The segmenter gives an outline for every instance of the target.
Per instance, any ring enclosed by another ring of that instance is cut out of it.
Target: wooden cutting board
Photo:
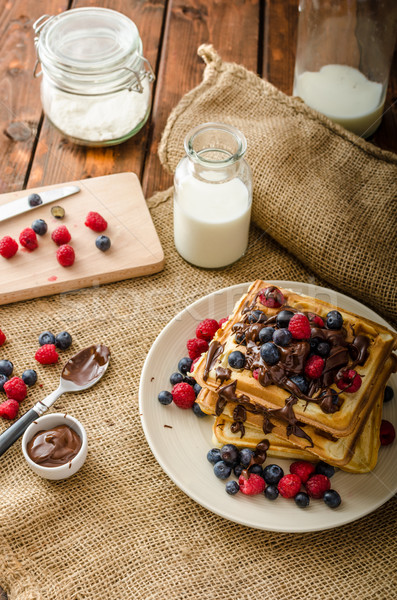
[[[19,248],[15,256],[8,260],[0,256],[0,305],[121,280],[158,272],[164,266],[164,254],[143,195],[138,177],[133,173],[122,173],[79,181],[67,182],[80,187],[80,192],[67,198],[48,204],[0,223],[0,238],[8,234],[18,242]],[[61,224],[66,225],[72,237],[70,244],[75,249],[76,259],[73,266],[65,268],[58,264],[56,257],[57,246],[51,239],[51,232]],[[98,234],[84,225],[86,216],[89,211],[99,212],[109,224],[104,234],[111,239],[111,248],[103,253],[94,245]],[[48,232],[43,236],[37,236],[39,247],[30,253],[19,244],[19,234],[26,227],[30,227],[33,221],[40,218],[48,223]],[[65,183],[0,195],[0,205],[31,193],[62,187]],[[51,207],[56,205],[63,206],[66,216],[61,220],[51,216]]]

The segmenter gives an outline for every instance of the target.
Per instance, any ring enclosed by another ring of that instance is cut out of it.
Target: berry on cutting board
[[[85,225],[94,231],[99,233],[105,231],[108,225],[106,221],[98,212],[90,211],[87,215],[85,222]]]
[[[101,235],[96,238],[95,244],[97,248],[103,252],[106,252],[111,246],[111,242],[108,236],[102,235]]]
[[[47,232],[48,228],[47,223],[42,219],[36,219],[32,224],[31,226],[33,230],[36,234],[41,236],[45,234]]]
[[[59,246],[61,246],[64,244],[68,244],[68,243],[71,239],[71,235],[69,231],[65,225],[60,225],[53,231],[51,235],[51,239]]]
[[[37,237],[35,231],[31,228],[28,227],[23,230],[20,234],[19,239],[20,244],[28,250],[31,251],[35,250],[38,246]]]
[[[74,250],[70,245],[64,244],[58,248],[56,255],[58,261],[60,265],[64,267],[68,267],[73,265],[75,260],[75,254]]]
[[[9,236],[4,236],[0,241],[0,255],[5,258],[8,259],[12,258],[16,253],[18,249],[18,245],[16,241],[12,238]]]

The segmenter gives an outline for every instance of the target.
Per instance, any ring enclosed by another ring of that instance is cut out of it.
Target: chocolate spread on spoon
[[[27,452],[32,461],[41,466],[46,467],[55,467],[66,464],[72,460],[78,453],[82,445],[81,440],[77,433],[67,425],[61,425],[48,430],[38,432],[27,445]]]
[[[78,353],[69,360],[64,367],[62,373],[62,378],[66,380],[71,381],[77,385],[81,386],[85,386],[99,377],[109,361],[110,353],[109,349],[104,344],[98,344],[87,348]]]

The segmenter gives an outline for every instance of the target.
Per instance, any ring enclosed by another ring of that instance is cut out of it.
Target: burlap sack
[[[10,600],[229,600],[328,600],[337,596],[349,600],[389,600],[396,590],[391,575],[395,567],[397,503],[394,499],[367,517],[336,530],[310,534],[281,534],[258,531],[228,522],[196,504],[175,486],[153,458],[141,429],[137,395],[141,369],[147,352],[164,325],[188,304],[213,290],[261,277],[322,283],[262,231],[252,226],[248,254],[227,270],[211,272],[188,266],[175,251],[172,236],[172,204],[167,191],[150,200],[151,212],[165,252],[166,266],[162,273],[116,284],[0,307],[0,324],[9,339],[0,350],[0,358],[12,359],[17,374],[30,367],[36,368],[40,379],[20,406],[23,413],[57,386],[61,365],[42,367],[33,360],[38,334],[46,329],[56,332],[66,329],[74,336],[73,348],[61,354],[62,363],[76,351],[98,340],[110,345],[113,361],[102,383],[83,394],[62,396],[53,410],[66,411],[84,423],[89,439],[89,453],[84,467],[68,480],[57,482],[44,481],[31,472],[22,457],[19,441],[1,458],[0,479],[0,586],[7,590]]]
[[[393,321],[397,320],[397,265],[397,155],[384,151],[348,132],[308,107],[299,99],[286,96],[269,83],[237,64],[223,63],[211,46],[203,45],[198,50],[207,65],[202,83],[183,98],[170,116],[159,149],[160,161],[172,173],[184,154],[183,139],[192,127],[208,121],[224,122],[235,126],[245,133],[248,143],[247,159],[252,168],[254,177],[253,221],[293,254],[305,265],[337,289],[362,301]]]

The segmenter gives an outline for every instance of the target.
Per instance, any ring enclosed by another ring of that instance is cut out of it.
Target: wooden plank
[[[153,134],[143,176],[143,187],[146,198],[159,189],[164,189],[171,185],[172,179],[163,169],[157,156],[158,145],[168,117],[172,109],[185,93],[200,83],[204,66],[197,54],[197,49],[201,43],[212,43],[224,60],[239,62],[249,69],[256,71],[258,63],[259,23],[260,0],[237,0],[233,2],[229,0],[221,0],[203,3],[196,0],[170,0],[168,10],[165,31],[165,36],[153,110]]]
[[[163,269],[164,255],[137,177],[134,173],[123,173],[78,181],[69,182],[80,187],[80,192],[51,204],[41,206],[28,213],[24,213],[6,221],[8,235],[18,240],[19,233],[35,219],[44,219],[48,225],[47,234],[38,237],[38,247],[30,252],[21,246],[15,256],[8,260],[0,258],[0,279],[2,283],[0,291],[0,305],[22,300],[118,281],[129,278],[155,273]],[[74,248],[76,258],[74,264],[67,268],[61,266],[56,259],[57,247],[50,235],[58,225],[65,225],[71,235],[70,245]],[[88,211],[99,212],[108,223],[105,233],[111,240],[111,247],[104,253],[94,245],[98,234],[84,225]],[[0,195],[0,214],[2,205],[27,194],[22,191]],[[51,216],[50,208],[55,204],[65,208],[65,217],[60,221]],[[54,185],[36,189],[37,193],[59,186]]]
[[[0,152],[2,159],[2,169],[0,181],[0,193],[23,188],[42,113],[39,91],[39,81],[32,77],[36,58],[32,25],[44,13],[56,14],[67,8],[68,0],[43,0],[39,3],[35,0],[9,0],[3,3],[0,25]]]
[[[50,125],[45,118],[33,162],[28,184],[29,188],[47,184],[128,171],[136,172],[140,177],[145,156],[150,126],[150,122],[134,137],[123,144],[116,146],[104,148],[89,148],[78,146],[69,142]],[[72,8],[79,8],[85,6],[99,6],[119,11],[131,18],[137,25],[143,44],[144,54],[148,59],[154,69],[156,65],[159,51],[159,42],[161,35],[165,0],[126,2],[122,0],[75,0]]]
[[[265,7],[264,38],[263,53],[263,73],[261,75],[283,92],[290,95],[292,92],[297,36],[298,10],[299,0],[266,0]]]

